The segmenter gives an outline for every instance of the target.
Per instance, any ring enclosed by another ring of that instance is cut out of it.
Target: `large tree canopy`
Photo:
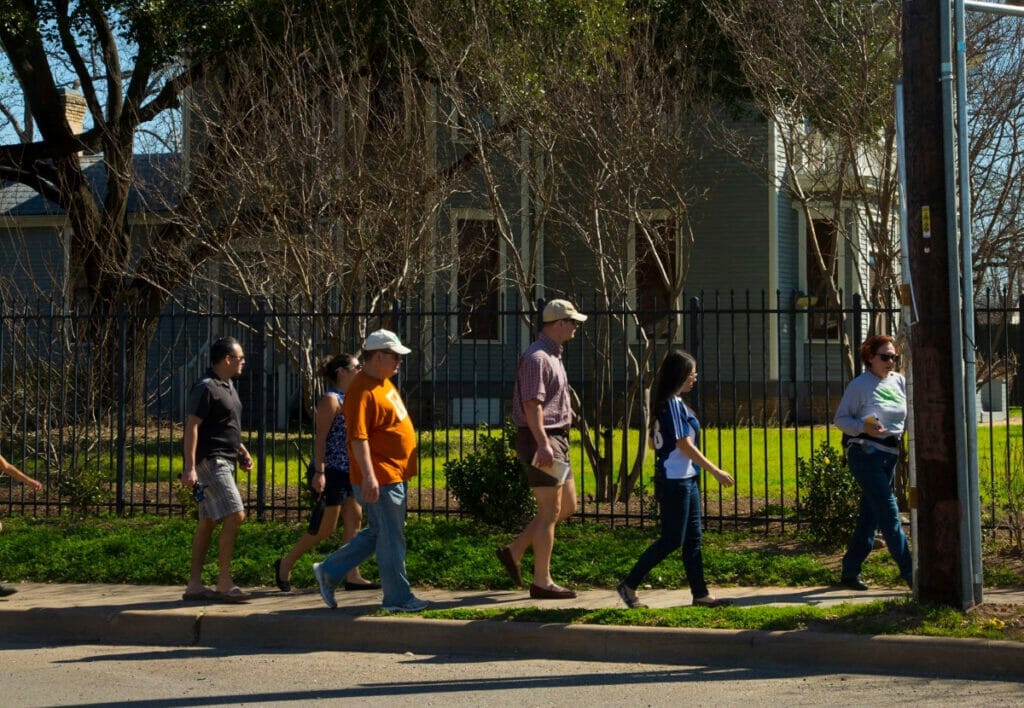
[[[2,106],[8,125],[5,134],[18,139],[0,147],[0,178],[27,185],[64,210],[71,225],[70,261],[67,276],[77,303],[91,308],[118,301],[130,289],[152,310],[160,307],[177,271],[151,256],[136,261],[125,222],[128,196],[133,180],[132,160],[140,127],[177,104],[180,94],[202,76],[211,58],[229,49],[243,27],[240,14],[254,8],[243,0],[197,3],[118,1],[15,0],[3,3],[0,13],[0,38],[9,73],[18,83],[26,120],[19,123],[17,106]],[[66,119],[64,104],[68,87],[82,95],[86,109],[85,131],[76,134]],[[105,192],[96,194],[83,174],[83,154],[101,154],[106,166]],[[160,249],[159,238],[149,247]]]
[[[669,110],[676,94],[702,90],[734,96],[741,85],[729,44],[699,3],[658,0],[323,0],[315,2],[244,0],[186,3],[98,0],[13,0],[0,8],[0,39],[8,65],[0,71],[15,80],[31,126],[20,120],[21,105],[0,105],[11,142],[0,147],[0,177],[32,187],[67,215],[68,260],[65,277],[73,305],[101,314],[125,306],[139,327],[128,336],[136,367],[141,365],[154,318],[205,261],[216,256],[240,282],[261,284],[244,294],[263,298],[282,275],[305,263],[384,297],[421,285],[424,277],[444,266],[429,236],[434,212],[460,177],[475,166],[496,176],[521,159],[513,135],[531,135],[537,148],[549,146],[586,161],[585,150],[597,148],[608,158],[640,166],[628,138],[645,121],[635,88],[648,85]],[[133,159],[148,122],[186,103],[191,112],[187,173],[174,180],[174,200],[136,242],[129,224],[128,202],[134,184]],[[501,117],[460,155],[433,149],[433,136],[450,129],[449,116],[432,113],[437,97],[455,104],[463,124],[483,128],[478,116]],[[64,104],[67,87],[81,92],[88,115],[79,133],[66,120]],[[101,192],[87,180],[84,164],[99,155],[107,173]],[[585,107],[616,107],[590,125]],[[381,283],[348,280],[358,263],[359,274],[379,274]],[[98,344],[111,334],[100,329],[85,334]],[[317,293],[324,281],[309,277],[308,292]],[[617,185],[626,183],[627,173],[617,166]],[[620,216],[630,209],[629,199],[615,207]],[[648,134],[647,151],[662,138]]]

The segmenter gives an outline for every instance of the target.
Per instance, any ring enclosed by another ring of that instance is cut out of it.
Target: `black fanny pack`
[[[842,436],[842,447],[846,449],[850,442],[856,439],[862,439],[877,443],[888,447],[899,448],[902,444],[902,435],[894,435],[883,438],[878,438],[865,433],[860,434],[856,436],[851,436],[844,433]]]

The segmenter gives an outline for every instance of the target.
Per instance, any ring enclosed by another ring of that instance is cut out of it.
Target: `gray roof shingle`
[[[128,214],[153,213],[167,211],[169,206],[175,202],[176,177],[181,171],[181,156],[173,153],[135,155],[133,161],[135,179],[129,194]],[[0,216],[14,217],[25,216],[58,216],[64,213],[59,206],[47,200],[34,190],[19,183],[1,181],[0,186]],[[106,165],[102,155],[87,155],[82,157],[83,171],[97,201],[101,204],[106,191],[107,177]]]

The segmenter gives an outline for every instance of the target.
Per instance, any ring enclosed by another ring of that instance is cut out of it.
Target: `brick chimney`
[[[75,90],[66,88],[60,90],[61,99],[63,104],[65,116],[72,133],[76,135],[83,133],[83,124],[87,106],[86,102],[83,96]]]

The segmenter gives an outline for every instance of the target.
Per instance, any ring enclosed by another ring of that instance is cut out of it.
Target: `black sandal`
[[[282,592],[291,592],[292,587],[289,581],[280,577],[280,566],[283,559],[279,558],[274,563],[275,580],[277,588]]]
[[[630,595],[627,590],[628,586],[623,582],[618,585],[617,592],[621,600],[625,603],[627,607],[631,609],[648,608],[648,606],[640,601],[639,597],[635,594]]]

